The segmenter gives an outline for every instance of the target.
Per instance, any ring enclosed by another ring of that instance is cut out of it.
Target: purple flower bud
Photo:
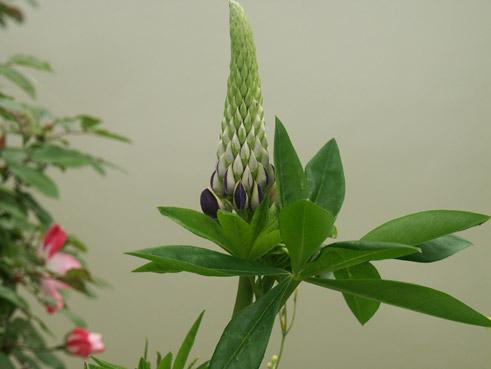
[[[208,188],[207,188],[202,191],[200,198],[200,203],[203,213],[213,218],[216,218],[218,210],[221,208],[221,204],[219,200],[212,191]]]
[[[233,195],[233,201],[236,208],[240,210],[246,208],[247,206],[248,201],[248,197],[247,192],[246,192],[244,187],[240,181],[236,184]]]

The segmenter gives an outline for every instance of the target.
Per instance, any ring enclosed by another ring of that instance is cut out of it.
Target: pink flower
[[[65,275],[68,270],[81,268],[80,262],[74,257],[65,253],[59,252],[67,240],[67,236],[64,230],[59,225],[55,224],[48,229],[45,235],[43,245],[40,251],[41,256],[45,259],[47,269],[52,272],[61,276]],[[46,275],[42,277],[41,285],[44,295],[53,301],[45,305],[49,313],[54,313],[63,308],[64,305],[63,298],[59,292],[59,290],[70,287],[65,284]]]
[[[56,312],[63,308],[64,304],[63,296],[59,292],[59,290],[68,288],[69,286],[53,278],[49,277],[43,277],[41,281],[41,288],[43,293],[49,300],[46,305],[47,312],[51,314]]]
[[[97,333],[90,332],[80,327],[77,327],[68,334],[66,338],[66,347],[67,351],[73,355],[83,357],[87,357],[92,354],[96,353],[100,353],[104,351],[105,347],[102,339],[102,335]]]

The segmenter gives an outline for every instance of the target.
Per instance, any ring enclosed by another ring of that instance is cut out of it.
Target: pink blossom
[[[51,272],[61,276],[65,275],[68,270],[81,268],[80,262],[73,256],[59,251],[63,246],[67,239],[66,233],[59,225],[55,224],[48,229],[45,235],[43,245],[40,254],[44,259],[46,264],[46,268]],[[43,275],[41,282],[42,291],[46,297],[53,301],[53,303],[48,303],[46,307],[49,313],[54,313],[63,308],[64,305],[63,298],[59,292],[62,289],[69,288],[69,286],[47,275]]]
[[[102,335],[98,333],[94,333],[86,330],[80,327],[77,327],[68,334],[66,338],[66,347],[67,351],[73,355],[83,357],[87,357],[92,354],[97,353],[103,352],[105,348],[104,344],[102,340]]]

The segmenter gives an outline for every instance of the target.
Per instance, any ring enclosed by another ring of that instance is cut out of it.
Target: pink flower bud
[[[66,338],[66,350],[71,354],[75,356],[86,357],[90,356],[91,354],[103,352],[105,348],[104,344],[102,340],[102,334],[90,332],[80,327],[77,327],[68,334]]]

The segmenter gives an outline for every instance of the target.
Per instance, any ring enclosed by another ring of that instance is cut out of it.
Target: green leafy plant
[[[86,115],[78,115],[70,117],[57,117],[44,108],[31,103],[37,93],[26,71],[52,72],[52,68],[46,61],[23,54],[14,56],[0,63],[0,272],[0,367],[6,369],[17,368],[40,368],[46,366],[54,368],[64,368],[64,364],[57,355],[56,351],[64,351],[74,355],[83,356],[103,350],[101,336],[82,329],[87,324],[70,309],[67,293],[74,291],[93,297],[93,287],[101,284],[88,270],[82,256],[88,248],[75,235],[66,233],[54,220],[50,213],[38,198],[38,194],[50,198],[59,198],[58,187],[50,175],[53,170],[65,171],[69,169],[90,167],[102,174],[113,165],[98,157],[70,147],[70,139],[74,136],[97,136],[129,142],[127,138],[106,130],[99,119]],[[25,297],[27,293],[46,308],[48,313],[62,312],[78,327],[56,346],[46,346],[45,335],[53,335],[45,319],[35,315]],[[6,5],[0,1],[0,23],[4,23]],[[13,96],[23,92],[30,100],[21,99]]]
[[[304,167],[300,161],[284,125],[276,118],[274,144],[274,166],[270,165],[265,134],[261,90],[252,33],[244,11],[236,1],[230,1],[231,63],[224,117],[222,122],[216,168],[211,177],[210,186],[201,193],[202,213],[194,210],[172,207],[159,207],[160,213],[196,235],[216,244],[223,252],[187,245],[172,245],[143,249],[128,254],[147,260],[136,272],[170,273],[186,272],[213,277],[239,277],[238,285],[232,317],[222,334],[209,363],[209,369],[257,369],[262,363],[275,319],[279,316],[282,338],[279,354],[273,357],[268,366],[276,369],[280,363],[286,336],[291,328],[287,312],[287,302],[292,294],[296,303],[296,292],[303,282],[341,293],[354,316],[362,324],[366,324],[384,303],[445,319],[477,326],[491,327],[490,319],[452,296],[428,287],[381,278],[374,263],[384,260],[431,263],[444,259],[469,246],[470,242],[455,234],[489,221],[489,216],[473,212],[453,210],[429,210],[408,215],[389,221],[370,231],[360,239],[341,241],[337,240],[336,218],[341,209],[345,194],[345,179],[338,146],[334,138],[327,142]]]
[[[164,357],[159,351],[157,354],[155,369],[204,369],[208,368],[208,362],[205,362],[198,365],[199,358],[196,358],[188,363],[189,357],[197,335],[202,319],[204,312],[202,312],[191,327],[184,339],[176,355],[169,351]],[[127,369],[119,365],[112,364],[97,358],[93,358],[94,364],[85,364],[85,369]],[[138,362],[138,366],[134,369],[152,369],[152,363],[148,359],[148,343],[146,343],[143,355]]]

